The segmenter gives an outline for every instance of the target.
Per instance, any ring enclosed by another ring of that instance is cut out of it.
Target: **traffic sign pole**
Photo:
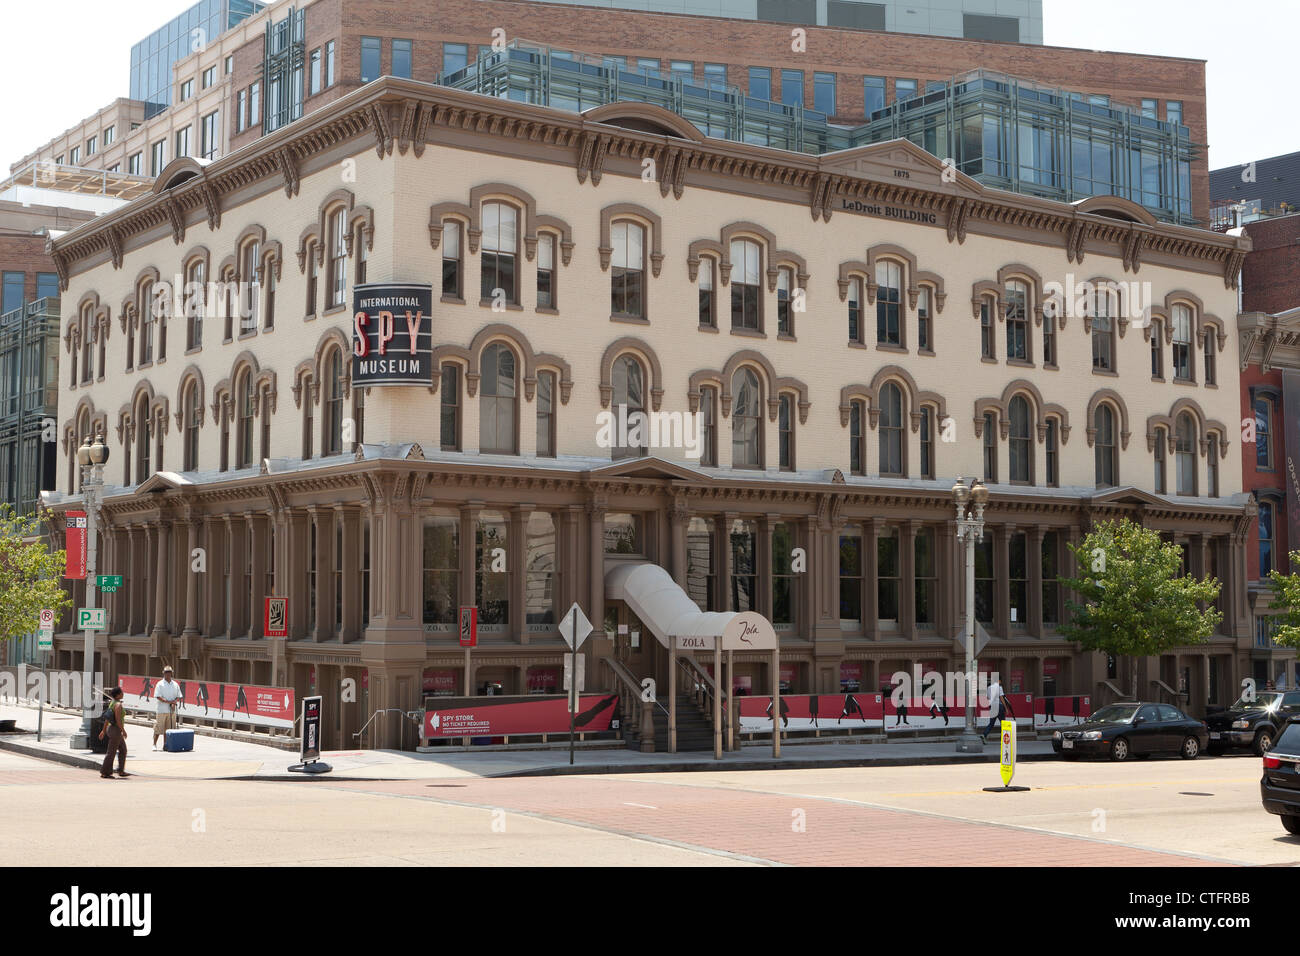
[[[571,650],[572,656],[572,662],[569,695],[570,729],[569,733],[570,741],[569,764],[573,765],[575,760],[574,749],[575,726],[577,703],[577,641],[575,640]],[[570,612],[570,629],[576,636],[577,610],[576,601]]]

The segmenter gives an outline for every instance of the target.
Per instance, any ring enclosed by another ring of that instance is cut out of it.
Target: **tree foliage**
[[[0,504],[0,646],[11,637],[27,635],[38,630],[40,609],[52,608],[57,616],[71,605],[71,599],[63,585],[61,577],[65,569],[65,555],[62,550],[52,551],[42,536],[39,520],[17,515],[9,504]]]
[[[1223,615],[1212,606],[1221,589],[1218,579],[1199,579],[1182,573],[1182,552],[1180,546],[1162,541],[1158,533],[1125,520],[1100,522],[1078,545],[1069,545],[1076,558],[1079,577],[1060,579],[1062,585],[1080,596],[1082,603],[1067,600],[1068,620],[1059,627],[1062,634],[1087,649],[1130,658],[1133,692],[1136,698],[1136,658],[1157,655],[1173,648],[1202,643],[1216,629]]]
[[[1275,598],[1270,605],[1270,609],[1283,611],[1275,620],[1276,628],[1273,639],[1277,644],[1292,647],[1300,647],[1300,575],[1295,572],[1284,575],[1274,569],[1269,576]],[[1300,551],[1292,551],[1290,555],[1290,564],[1292,568],[1300,567]]]

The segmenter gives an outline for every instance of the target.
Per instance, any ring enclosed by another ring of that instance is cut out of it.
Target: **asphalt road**
[[[1030,763],[1020,766],[1014,782],[1033,788],[1028,793],[986,794],[981,787],[999,784],[996,765],[511,778],[467,778],[373,782],[335,780],[280,782],[172,779],[142,775],[108,783],[92,772],[0,752],[0,859],[21,864],[86,866],[170,858],[183,865],[657,865],[1012,864],[1098,866],[1300,865],[1300,837],[1291,837],[1259,804],[1260,761],[1250,756],[1111,763]],[[104,800],[109,789],[121,799]]]

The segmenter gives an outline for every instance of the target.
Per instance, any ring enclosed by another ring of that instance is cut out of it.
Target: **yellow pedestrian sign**
[[[1015,771],[1016,745],[1016,726],[1014,720],[1002,720],[1001,725],[1001,776],[1004,787],[1009,786]]]

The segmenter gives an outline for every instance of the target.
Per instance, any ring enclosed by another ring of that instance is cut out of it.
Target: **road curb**
[[[0,739],[0,749],[39,759],[43,759],[81,768],[98,770],[102,765],[102,757],[87,756],[81,753],[53,751],[37,746],[21,743],[10,738],[14,735],[2,735]]]

